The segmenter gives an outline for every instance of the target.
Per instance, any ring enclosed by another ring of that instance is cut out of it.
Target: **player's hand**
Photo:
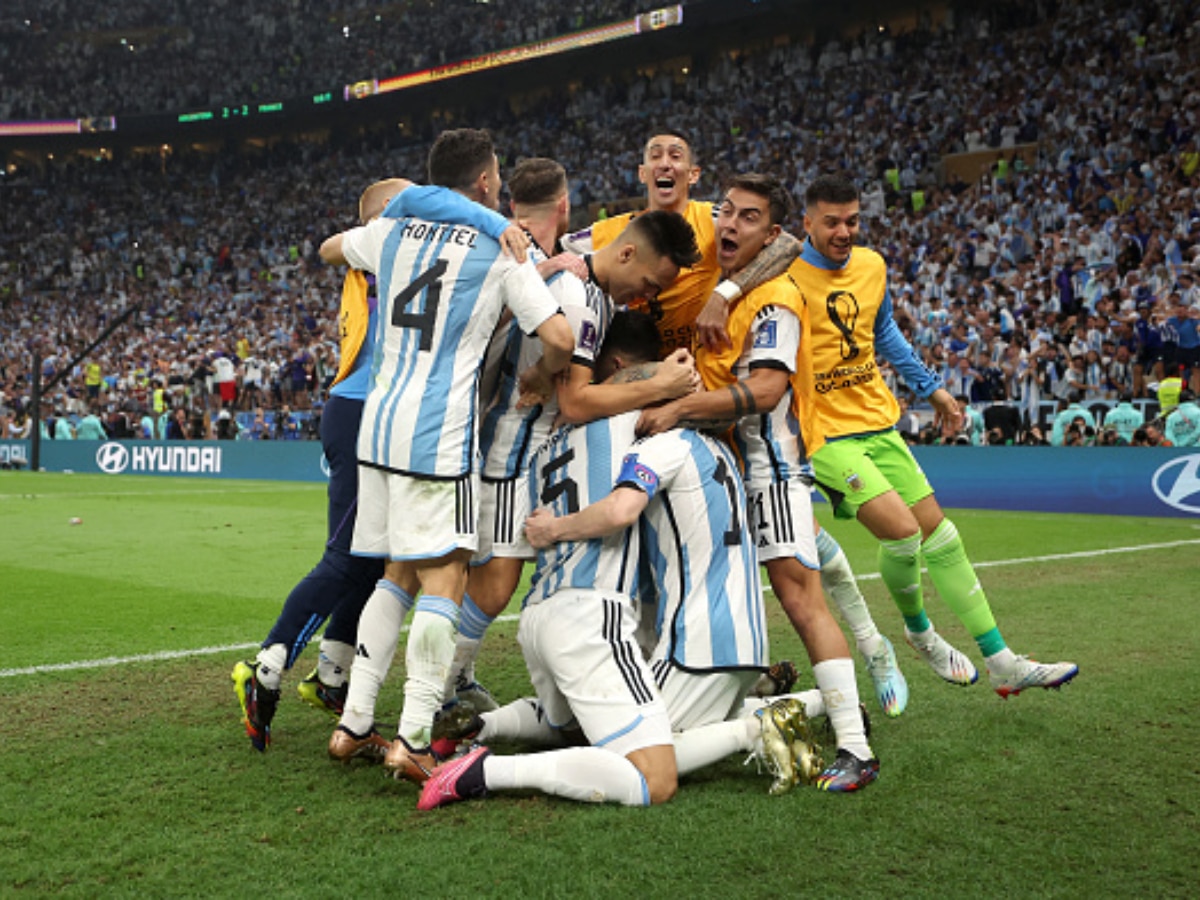
[[[667,400],[673,399],[695,391],[700,380],[692,356],[686,349],[679,348],[657,365],[652,381],[660,391],[660,399]]]
[[[538,264],[537,268],[539,274],[544,280],[548,280],[552,275],[564,270],[570,272],[585,282],[588,278],[588,268],[582,257],[570,252],[562,252]]]
[[[639,418],[636,428],[636,433],[640,438],[655,435],[667,431],[676,426],[679,420],[679,415],[675,404],[666,404],[666,405],[643,410]]]
[[[537,549],[542,549],[555,543],[554,528],[556,521],[556,517],[551,510],[545,507],[538,507],[528,516],[525,523],[525,536],[530,545]]]
[[[557,379],[552,375],[546,373],[540,360],[519,375],[517,408],[524,409],[543,404],[555,395]]]
[[[525,263],[527,256],[527,250],[531,242],[526,232],[516,224],[512,224],[505,229],[499,238],[499,242],[503,252],[514,259],[519,263]]]
[[[951,394],[943,388],[939,388],[928,398],[935,409],[935,416],[934,423],[935,427],[940,426],[943,436],[950,436],[958,432],[962,425],[963,416],[956,402]]]
[[[711,352],[719,352],[730,347],[731,343],[726,327],[728,304],[724,297],[714,291],[696,320],[695,331],[699,343]]]

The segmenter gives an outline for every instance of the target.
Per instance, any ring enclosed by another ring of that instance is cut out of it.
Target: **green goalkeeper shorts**
[[[859,507],[890,490],[895,490],[909,507],[933,493],[933,489],[920,466],[897,431],[890,430],[864,436],[840,439],[824,444],[810,459],[818,486],[828,499],[837,518],[847,519],[856,518]]]

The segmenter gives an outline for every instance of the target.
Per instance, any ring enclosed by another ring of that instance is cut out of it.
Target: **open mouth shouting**
[[[731,269],[736,260],[740,246],[740,244],[734,235],[721,235],[717,244],[717,255],[718,261],[723,269]]]

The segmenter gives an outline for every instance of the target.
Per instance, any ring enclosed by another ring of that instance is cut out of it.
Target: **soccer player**
[[[327,239],[319,250],[324,261],[373,271],[379,280],[380,328],[372,346],[371,381],[358,441],[360,503],[351,552],[387,559],[384,583],[369,599],[359,625],[355,664],[342,718],[330,741],[330,756],[343,760],[382,740],[373,730],[375,700],[393,656],[414,578],[422,592],[412,618],[406,656],[405,702],[398,733],[383,762],[399,776],[423,780],[434,760],[427,746],[434,714],[441,706],[467,575],[467,562],[477,545],[477,375],[489,340],[506,306],[526,333],[536,333],[543,343],[543,356],[521,376],[522,391],[532,398],[545,398],[553,389],[553,379],[568,364],[574,344],[570,327],[531,261],[521,265],[501,254],[500,244],[473,228],[407,218],[377,221]],[[440,134],[429,154],[429,179],[495,210],[501,186],[498,161],[488,132],[460,128]]]
[[[642,299],[656,321],[665,349],[682,347],[692,351],[701,344],[717,349],[728,346],[724,329],[728,307],[742,292],[785,272],[799,251],[800,242],[784,231],[739,271],[721,280],[722,268],[717,257],[716,208],[712,203],[691,200],[690,190],[702,173],[690,141],[682,132],[666,130],[652,135],[645,145],[637,176],[646,189],[648,210],[670,210],[684,216],[695,231],[702,258],[657,296]],[[822,585],[852,630],[871,677],[877,698],[886,715],[899,716],[906,706],[908,690],[890,641],[878,631],[843,551],[831,533],[819,527],[814,518]],[[606,246],[638,212],[603,219],[563,240],[567,249],[583,252]]]
[[[282,673],[290,669],[324,621],[330,619],[321,642],[318,665],[297,687],[302,699],[316,707],[341,715],[347,690],[346,681],[354,658],[354,641],[359,615],[383,573],[382,560],[352,555],[350,549],[358,498],[357,441],[363,406],[369,387],[371,353],[361,351],[372,344],[378,321],[374,276],[352,269],[345,276],[339,317],[341,337],[340,361],[321,420],[321,442],[329,470],[326,546],[320,561],[290,592],[255,661],[238,662],[231,675],[242,711],[245,729],[253,747],[263,753],[271,742],[271,724],[279,702]],[[364,224],[375,219],[393,197],[411,187],[406,179],[385,179],[369,186],[359,200],[359,221]],[[504,233],[511,228],[506,219],[463,200],[462,213],[477,219],[483,228],[520,254],[521,236]]]
[[[1057,687],[1073,678],[1079,669],[1072,663],[1041,664],[1013,653],[1003,639],[954,524],[941,510],[930,484],[895,428],[899,406],[878,372],[876,355],[888,360],[914,392],[931,402],[939,416],[955,427],[959,411],[953,397],[922,364],[893,321],[885,261],[872,250],[855,245],[861,223],[858,187],[844,177],[826,175],[815,179],[806,192],[804,223],[808,238],[789,274],[804,295],[808,314],[816,433],[823,443],[809,447],[816,478],[839,518],[857,518],[879,541],[880,574],[904,618],[906,638],[937,674],[952,684],[969,685],[978,679],[974,664],[936,633],[926,613],[921,583],[922,562],[939,593],[975,639],[987,663],[991,685],[1003,698],[1031,687]]]
[[[635,414],[559,431],[535,456],[533,476],[541,483],[538,499],[551,505],[537,509],[525,525],[531,543],[543,551],[522,619],[521,639],[540,701],[536,707],[523,700],[475,719],[471,730],[509,737],[530,731],[548,736],[577,723],[593,745],[522,757],[493,757],[482,747],[436,770],[422,793],[421,808],[428,809],[504,787],[531,787],[578,799],[613,799],[633,806],[670,799],[664,788],[656,795],[651,785],[673,783],[674,769],[660,744],[639,745],[671,738],[661,733],[656,687],[670,691],[667,713],[674,727],[719,723],[741,710],[743,697],[766,665],[765,618],[754,547],[745,526],[745,500],[728,448],[696,432],[676,430],[633,445],[614,474],[614,456],[633,440]],[[803,708],[796,706],[737,721],[702,748],[695,739],[680,762],[691,770],[740,749],[751,749],[771,760],[784,789],[794,784],[791,720],[803,721]],[[621,632],[615,624],[631,617],[634,600],[588,589],[592,578],[603,589],[609,576],[621,573],[629,594],[637,542],[650,552],[664,604],[658,610],[665,637],[647,671],[633,645],[631,623]],[[624,313],[615,318],[596,374],[657,358],[659,341],[653,322],[638,313]],[[629,762],[622,766],[605,747],[619,740]],[[585,502],[614,479],[613,489],[590,505]],[[638,533],[631,529],[645,511],[645,523]],[[625,731],[645,735],[627,744]],[[602,566],[605,551],[614,565]]]
[[[804,643],[838,743],[837,759],[816,780],[822,790],[845,791],[859,789],[877,778],[880,764],[868,744],[860,711],[853,664],[845,637],[827,608],[821,588],[810,495],[811,481],[804,442],[814,440],[811,406],[802,401],[811,395],[812,372],[801,333],[805,316],[802,297],[788,276],[778,276],[749,291],[732,307],[727,324],[731,345],[719,353],[701,347],[696,362],[708,389],[643,413],[641,430],[654,435],[683,421],[732,420],[733,438],[747,490],[752,529],[775,594]],[[777,239],[790,202],[784,189],[770,176],[747,174],[733,178],[720,206],[717,229],[719,261],[725,273],[740,272],[764,247]]]
[[[671,283],[682,269],[698,260],[694,235],[682,217],[661,211],[630,224],[619,238],[586,261],[587,283],[563,271],[550,276],[548,283],[572,327],[576,349],[553,398],[535,406],[521,405],[516,377],[539,355],[541,346],[508,323],[493,339],[483,377],[485,410],[481,416],[480,447],[483,455],[480,546],[472,562],[454,664],[446,691],[487,706],[490,698],[475,682],[472,666],[485,630],[510,601],[518,585],[524,562],[535,555],[523,537],[522,526],[528,510],[524,477],[529,453],[548,437],[556,418],[578,423],[673,398],[693,389],[696,378],[690,354],[677,350],[651,378],[637,385],[593,384],[594,356],[606,333],[615,306]],[[557,162],[536,157],[519,162],[508,182],[517,224],[531,236],[535,261],[545,261],[565,232],[570,210],[566,173]]]
[[[716,211],[712,203],[692,200],[689,189],[699,181],[701,169],[689,139],[679,131],[665,130],[651,136],[644,147],[642,163],[638,166],[638,180],[646,187],[647,209],[674,212],[684,217],[695,232],[702,257],[676,280],[655,295],[635,298],[635,308],[644,306],[655,319],[666,353],[679,348],[692,351],[696,318],[706,301],[724,304],[723,295],[738,292],[773,264],[779,266],[773,275],[783,271],[792,256],[782,249],[770,252],[748,272],[738,274],[732,283],[719,284],[722,271],[716,256],[715,223]],[[616,239],[626,225],[643,213],[627,213],[598,221],[564,240],[564,248],[585,254],[606,246]]]

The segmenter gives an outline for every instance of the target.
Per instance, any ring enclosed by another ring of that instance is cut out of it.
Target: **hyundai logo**
[[[124,445],[114,442],[109,442],[102,445],[97,451],[96,460],[97,465],[101,471],[107,474],[119,474],[127,468],[129,463],[129,452]]]
[[[1177,458],[1159,467],[1152,477],[1152,487],[1158,498],[1171,507],[1187,513],[1200,514],[1200,455],[1190,455]]]

